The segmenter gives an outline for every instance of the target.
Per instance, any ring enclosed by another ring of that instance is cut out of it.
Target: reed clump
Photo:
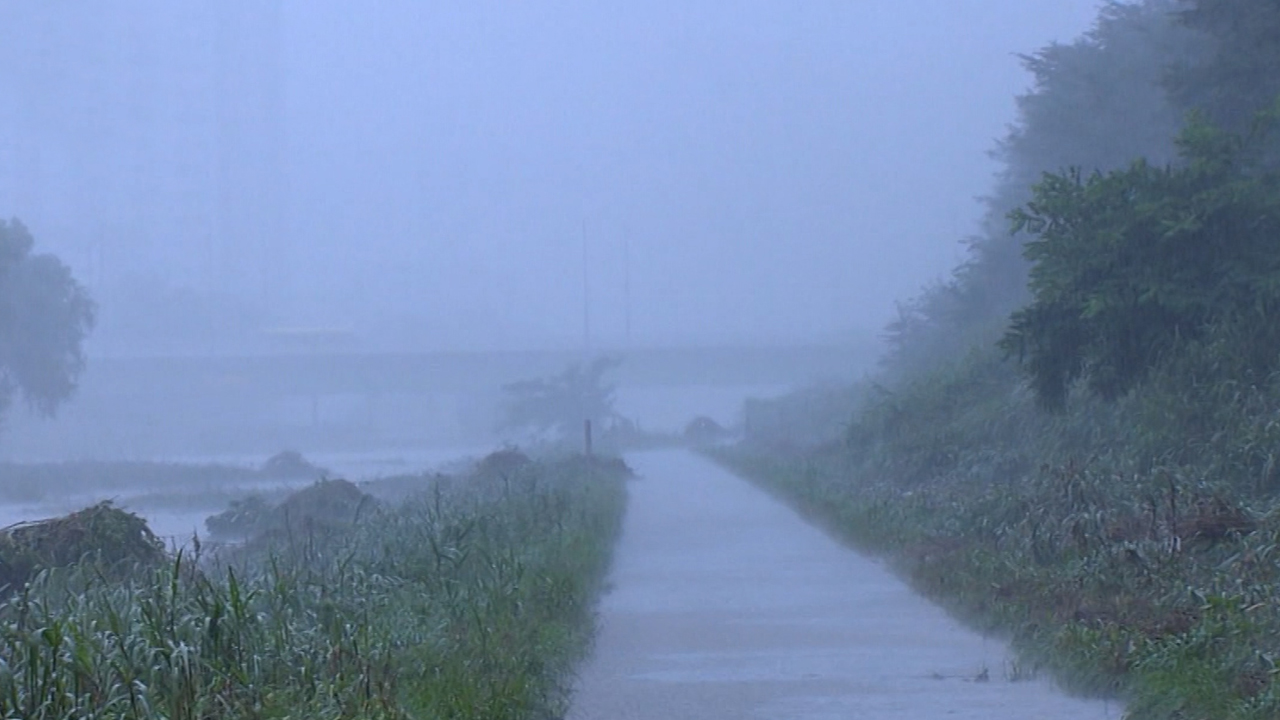
[[[593,604],[619,527],[625,498],[624,476],[601,465],[570,461],[537,461],[505,476],[436,477],[406,502],[369,508],[339,533],[314,534],[232,551],[193,548],[111,583],[102,583],[101,564],[89,561],[41,571],[0,607],[0,716],[31,718],[495,718],[558,717],[565,709],[569,671],[585,651],[591,633]]]
[[[217,540],[251,540],[258,543],[275,541],[279,537],[287,540],[297,534],[307,534],[341,532],[357,521],[362,513],[372,510],[376,504],[375,499],[351,482],[341,479],[323,479],[291,493],[278,502],[272,502],[260,495],[251,495],[231,502],[227,510],[207,518],[205,525],[211,537]]]
[[[103,569],[115,571],[135,565],[150,566],[162,562],[164,555],[163,543],[151,531],[143,519],[108,502],[103,502],[66,516],[22,523],[0,530],[0,597],[22,586],[42,569],[64,567],[90,559]]]

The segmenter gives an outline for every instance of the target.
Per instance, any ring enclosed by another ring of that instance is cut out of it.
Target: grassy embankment
[[[570,671],[589,645],[593,601],[600,588],[626,500],[622,465],[577,458],[455,478],[434,478],[426,490],[397,505],[365,508],[353,524],[290,533],[223,557],[170,556],[157,565],[124,571],[89,561],[42,573],[0,605],[0,716],[31,718],[550,718],[563,713]]]
[[[1272,719],[1280,716],[1280,603],[1275,602],[1280,587],[1280,422],[1276,414],[1280,378],[1258,383],[1197,382],[1196,377],[1222,377],[1214,351],[1188,351],[1177,364],[1163,368],[1141,389],[1115,403],[1074,396],[1065,415],[1041,412],[1008,365],[994,351],[978,351],[960,363],[864,400],[842,440],[812,451],[772,451],[748,444],[720,456],[851,543],[891,558],[917,588],[979,627],[1011,636],[1025,665],[1007,670],[1012,678],[1044,666],[1076,691],[1122,695],[1133,718]]]

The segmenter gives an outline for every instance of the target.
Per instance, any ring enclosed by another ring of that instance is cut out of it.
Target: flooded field
[[[106,500],[142,516],[156,534],[167,542],[181,546],[190,540],[193,534],[205,535],[204,519],[225,509],[230,501],[254,494],[270,497],[281,495],[315,481],[311,476],[281,477],[252,472],[265,459],[242,456],[163,457],[162,462],[183,466],[211,468],[198,476],[163,486],[122,487],[120,483],[104,481],[104,486],[67,493],[50,493],[34,501],[0,503],[0,528],[17,523],[63,515]],[[323,453],[307,456],[307,460],[325,470],[325,477],[347,479],[357,483],[387,477],[447,469],[470,458],[482,456],[490,448],[478,447],[457,447],[373,452]]]
[[[14,500],[11,493],[0,497],[0,526],[61,515],[107,499],[144,517],[158,535],[173,543],[186,543],[196,531],[204,536],[204,518],[225,509],[230,501],[251,494],[278,495],[313,481],[309,478],[271,477],[252,472],[266,460],[268,454],[191,452],[189,443],[173,442],[165,452],[133,453],[128,445],[95,448],[87,457],[106,462],[169,463],[186,467],[215,466],[232,469],[228,473],[204,473],[175,484],[131,483],[127,477],[112,478],[90,489],[80,486],[69,492],[48,492],[33,500]],[[677,433],[694,417],[707,416],[729,427],[740,422],[742,403],[748,397],[768,397],[786,391],[786,385],[707,385],[690,387],[620,387],[617,394],[617,410],[648,432]],[[429,441],[418,447],[396,443],[393,436],[382,437],[389,444],[381,449],[308,450],[303,453],[307,460],[327,471],[326,476],[359,482],[385,477],[445,469],[468,458],[480,457],[515,438],[478,434],[469,442],[443,443],[442,437],[422,432]],[[51,433],[50,447],[31,442],[24,435],[8,438],[2,456],[15,463],[44,463],[55,457],[84,457],[90,448],[76,445],[76,423],[51,422],[46,429]],[[63,455],[49,454],[49,447],[65,450]]]

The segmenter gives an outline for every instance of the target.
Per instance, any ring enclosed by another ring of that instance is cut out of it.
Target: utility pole
[[[590,313],[590,299],[589,260],[586,221],[584,217],[582,224],[582,258],[583,280],[583,359],[580,372],[586,373],[591,360]],[[593,454],[592,422],[587,405],[585,388],[581,398],[584,433],[584,453],[588,458]]]
[[[631,235],[629,225],[624,231],[624,281],[623,285],[624,299],[624,336],[626,348],[630,349],[631,345],[631,285],[630,262],[630,243]]]
[[[588,244],[586,222],[585,218],[582,223],[582,258],[583,280],[583,348],[584,360],[588,360],[591,350],[590,317],[590,293]]]

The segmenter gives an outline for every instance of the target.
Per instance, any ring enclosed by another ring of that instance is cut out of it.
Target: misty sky
[[[269,168],[268,192],[245,189],[243,202],[273,207],[271,239],[238,242],[214,217],[238,201],[225,189],[221,206],[171,217],[165,231],[147,231],[147,211],[120,207],[178,195],[164,179],[200,142],[200,128],[237,119],[236,93],[199,66],[164,61],[201,37],[196,24],[211,21],[196,5],[143,0],[95,3],[99,17],[81,22],[101,51],[147,46],[151,54],[124,53],[120,72],[152,78],[149,84],[120,80],[114,95],[110,63],[74,72],[97,57],[57,24],[83,5],[51,1],[49,10],[16,9],[19,0],[0,0],[10,38],[27,24],[44,28],[30,42],[77,47],[3,55],[0,82],[19,97],[56,115],[76,96],[97,92],[99,112],[150,103],[143,145],[162,135],[170,148],[140,161],[128,151],[110,152],[111,135],[87,142],[94,114],[54,130],[0,113],[9,168],[0,184],[0,215],[26,218],[45,247],[63,253],[79,272],[106,253],[138,272],[180,285],[212,286],[269,306],[275,323],[418,334],[416,341],[439,347],[527,346],[577,342],[582,332],[583,231],[585,226],[595,335],[602,344],[622,340],[624,255],[629,241],[633,340],[637,341],[828,339],[873,330],[888,319],[893,304],[954,266],[995,167],[984,155],[1013,117],[1013,96],[1028,84],[1014,54],[1078,35],[1093,19],[1094,0],[912,0],[769,2],[469,2],[284,0],[276,24],[257,30],[273,52],[246,55],[240,73],[258,78],[255,63],[268,56],[270,129],[221,151],[252,155],[230,161]],[[135,218],[105,252],[96,223],[110,214]],[[264,268],[253,279],[212,257],[245,256]],[[132,172],[132,192],[117,191],[116,166]],[[112,185],[113,200],[84,201],[98,184]],[[250,136],[263,116],[260,103],[242,118]],[[93,168],[77,166],[77,146],[96,153]],[[37,203],[23,187],[45,184]],[[61,194],[59,182],[91,187]]]

